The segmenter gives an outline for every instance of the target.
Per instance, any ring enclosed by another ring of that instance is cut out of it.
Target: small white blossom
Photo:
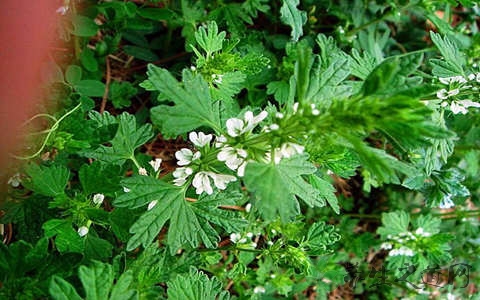
[[[296,101],[293,105],[293,110],[295,114],[298,110],[299,104],[298,101],[297,103]]]
[[[223,145],[227,142],[227,138],[223,135],[221,135],[216,137],[215,146],[215,147],[219,148],[224,146]]]
[[[242,149],[238,149],[228,146],[227,147],[223,147],[221,151],[218,153],[217,158],[220,161],[224,161],[228,168],[232,169],[230,170],[235,170],[242,164],[244,160],[247,156],[247,152],[246,151]]]
[[[161,158],[156,158],[156,159],[149,162],[150,166],[151,165],[155,172],[159,172],[157,171],[159,170],[161,166],[162,160]]]
[[[274,243],[272,241],[268,241],[267,244],[268,246],[272,246]]]
[[[269,114],[265,111],[260,112],[259,115],[255,116],[254,117],[253,112],[249,111],[246,111],[244,117],[246,124],[245,130],[248,131],[254,130],[253,129],[253,128],[264,120],[268,115]]]
[[[103,203],[105,196],[103,194],[99,193],[93,196],[93,203],[97,205]]]
[[[256,248],[257,247],[257,243],[253,242],[252,241],[251,246],[252,248]]]
[[[275,118],[282,119],[284,118],[284,114],[280,112],[277,112],[275,116],[277,117]]]
[[[312,111],[312,115],[316,116],[320,115],[320,111],[317,109],[313,109]]]
[[[244,127],[244,123],[243,120],[236,118],[231,118],[226,121],[227,131],[228,135],[229,135],[232,137],[236,137],[242,134],[243,132]]]
[[[147,211],[148,209],[148,211],[152,209],[157,205],[158,201],[156,200],[152,201],[148,204]]]
[[[255,295],[256,294],[262,294],[266,292],[265,288],[262,286],[256,286],[253,291]]]
[[[129,188],[125,187],[123,187],[123,191],[126,193],[130,192],[131,190]]]
[[[280,149],[280,154],[281,152],[282,157],[288,158],[296,154],[300,154],[304,152],[305,147],[294,143],[288,142],[282,145]]]
[[[236,177],[230,175],[222,174],[216,174],[212,173],[208,175],[214,180],[214,184],[218,189],[222,190],[226,189],[228,183],[233,182],[237,180]]]
[[[454,294],[448,293],[447,294],[447,300],[455,300],[456,298]]]
[[[141,169],[140,167],[138,171],[139,175],[143,176],[147,176],[148,174],[147,170],[146,169],[142,167]]]
[[[248,213],[251,211],[252,205],[253,204],[249,203],[245,206],[245,211]]]
[[[443,198],[439,206],[439,208],[443,209],[447,209],[451,208],[455,206],[454,202],[451,199],[451,195],[447,195],[447,196]]]
[[[217,84],[221,84],[223,80],[223,75],[212,74],[213,82]]]
[[[462,76],[455,76],[451,77],[439,78],[439,81],[444,84],[447,85],[449,85],[451,83],[457,83],[455,82],[461,83],[465,83],[468,81]]]
[[[247,163],[247,161],[244,161],[239,167],[237,171],[237,175],[240,177],[244,177],[246,167]]]
[[[77,231],[80,237],[82,237],[88,234],[89,230],[88,227],[84,226],[80,226],[82,227],[79,227]]]
[[[187,167],[179,167],[181,168],[177,168],[173,173],[174,180],[174,185],[181,186],[185,183],[187,178],[193,173],[193,170],[191,168]]]
[[[241,238],[241,235],[238,233],[234,233],[230,234],[230,239],[233,243],[237,243]]]
[[[389,252],[389,256],[414,256],[414,251],[407,247],[403,246],[398,249],[394,249]]]
[[[249,232],[245,235],[249,238],[252,238],[253,237],[253,233],[251,232]]]
[[[475,102],[470,100],[460,100],[458,101],[453,101],[450,106],[450,110],[455,114],[460,114],[458,113],[467,114],[468,112],[468,108],[471,107],[480,107],[480,103]]]
[[[211,142],[211,141],[213,137],[211,134],[206,135],[202,132],[199,132],[198,134],[195,132],[190,132],[189,137],[190,141],[196,146],[199,147],[203,147]]]
[[[385,242],[381,244],[380,248],[385,250],[389,250],[392,249],[392,244],[387,242]]]
[[[7,183],[11,185],[11,186],[16,188],[17,187],[21,184],[21,180],[20,173],[16,173],[11,177],[10,177]]]
[[[431,233],[424,231],[425,230],[421,227],[419,227],[415,232],[415,234],[422,236],[427,237],[431,236]]]
[[[195,71],[198,69],[196,67],[192,65],[193,66],[190,66],[191,71]]]
[[[192,182],[192,184],[196,189],[196,194],[201,194],[205,191],[208,195],[212,195],[213,191],[209,177],[210,173],[212,172],[201,171],[196,174]]]
[[[439,90],[436,94],[436,95],[438,99],[442,99],[443,100],[448,98],[448,91],[446,89],[443,89]]]
[[[449,97],[452,96],[458,95],[459,94],[459,90],[457,87],[456,89],[449,91],[448,94]]]
[[[274,131],[279,129],[280,128],[279,125],[274,123],[275,124],[271,124],[269,127],[270,130]]]
[[[66,6],[60,6],[56,11],[56,13],[58,13],[62,15],[65,15],[67,12],[69,8],[69,7],[65,5]]]
[[[193,153],[190,149],[184,148],[180,149],[182,150],[176,151],[175,156],[176,157],[178,161],[177,164],[180,166],[184,166],[189,164],[193,161],[199,159],[201,155],[200,152]]]

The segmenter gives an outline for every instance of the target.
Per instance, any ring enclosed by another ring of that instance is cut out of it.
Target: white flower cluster
[[[414,256],[415,254],[413,250],[407,247],[403,246],[398,249],[394,249],[389,252],[389,256],[400,256],[398,255],[407,256]]]
[[[458,95],[462,89],[468,89],[473,87],[470,85],[465,85],[469,82],[475,81],[480,83],[480,72],[476,74],[469,74],[466,79],[462,76],[455,76],[451,77],[439,78],[439,81],[443,84],[447,85],[449,89],[444,88],[440,90],[436,93],[438,99],[442,100],[441,105],[442,107],[446,107],[450,105],[450,110],[455,114],[467,114],[470,107],[480,107],[480,103],[467,99],[454,99],[449,104],[448,99]],[[450,89],[452,84],[457,87]]]
[[[425,230],[421,227],[419,227],[415,232],[416,235],[424,237],[428,237],[432,235],[431,234],[430,232],[423,231]]]
[[[255,242],[252,242],[252,237],[253,239],[254,235],[252,232],[247,232],[244,237],[243,235],[239,233],[234,233],[230,234],[230,240],[232,243],[239,244],[246,244],[248,243],[250,247],[254,249],[255,247],[256,249],[257,245]]]
[[[94,195],[92,200],[94,204],[98,205],[102,203],[103,203],[105,196],[103,194],[99,193]]]
[[[304,147],[294,143],[288,142],[283,144],[282,144],[280,148],[276,148],[274,152],[274,163],[277,164],[284,158],[288,158],[291,157],[296,154],[300,154],[304,152]],[[269,163],[271,160],[271,151],[270,151],[266,153],[266,159]]]
[[[9,178],[7,184],[10,184],[11,186],[16,188],[17,187],[21,184],[21,177],[20,173],[16,173],[11,177]]]
[[[449,194],[443,198],[439,206],[440,209],[449,209],[455,206],[455,205],[451,198],[453,196]]]
[[[192,184],[196,189],[196,195],[205,192],[210,195],[214,192],[211,183],[212,179],[214,184],[218,189],[222,190],[226,189],[228,183],[236,181],[236,177],[234,176],[223,174],[219,174],[209,171],[199,171],[193,177]],[[190,149],[184,148],[174,153],[178,161],[177,164],[182,167],[177,168],[173,173],[174,180],[174,184],[181,187],[186,182],[188,177],[194,173],[194,169],[188,166],[201,158],[201,152],[192,152]],[[203,148],[210,144],[213,138],[211,134],[205,134],[202,132],[191,132],[189,135],[189,139],[196,147]]]

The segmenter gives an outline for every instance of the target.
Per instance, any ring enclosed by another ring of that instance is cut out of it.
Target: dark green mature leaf
[[[30,179],[23,182],[26,187],[39,194],[46,196],[54,197],[59,196],[64,194],[64,190],[68,182],[70,174],[69,170],[65,167],[60,165],[54,165],[47,167],[43,166],[39,166],[35,164],[31,164],[26,168],[26,172]]]
[[[52,219],[44,223],[42,227],[45,232],[45,236],[49,238],[56,236],[55,240],[55,244],[59,252],[66,252],[83,253],[84,249],[84,243],[82,239],[74,229],[73,230],[72,223],[68,220],[56,219]]]
[[[98,25],[90,18],[83,16],[79,15],[75,15],[72,19],[73,28],[72,33],[73,34],[77,36],[84,37],[89,37],[93,36],[97,33],[98,27]]]
[[[279,214],[284,222],[290,219],[299,213],[299,204],[296,197],[300,198],[310,207],[320,207],[325,205],[325,202],[320,195],[319,191],[305,181],[302,175],[314,174],[316,168],[307,160],[308,156],[298,155],[288,159],[284,159],[278,164],[266,164],[254,162],[248,164],[246,170],[244,181],[247,189],[255,193],[257,199],[256,206],[266,219],[273,219]]]
[[[81,153],[84,155],[96,159],[102,162],[110,163],[118,165],[122,165],[126,160],[134,158],[135,149],[147,142],[153,135],[151,124],[146,124],[138,128],[137,127],[137,122],[134,116],[125,112],[118,117],[118,122],[119,124],[117,132],[115,136],[111,141],[111,147],[103,146],[103,145],[93,151],[85,151]]]
[[[148,62],[152,62],[157,60],[160,58],[151,50],[146,48],[135,46],[129,45],[127,45],[123,47],[123,49],[127,54],[132,56],[138,59],[143,60]]]
[[[167,99],[172,101],[176,104],[173,106],[160,105],[152,108],[151,113],[152,122],[161,128],[161,132],[167,137],[175,137],[202,126],[207,126],[212,128],[217,131],[221,128],[219,118],[218,104],[212,102],[208,85],[200,75],[193,75],[190,71],[184,70],[183,75],[183,86],[165,69],[160,68],[149,64],[147,73],[150,78],[146,81],[160,92],[165,95]]]
[[[307,20],[307,13],[298,9],[297,7],[300,3],[299,0],[283,0],[283,4],[280,10],[281,16],[281,20],[284,24],[288,25],[292,28],[291,37],[292,35],[292,40],[297,41],[303,34],[303,26]]]
[[[110,258],[112,254],[113,246],[107,241],[103,239],[97,237],[89,233],[84,240],[84,254],[86,259],[91,259],[102,260]]]
[[[49,292],[51,297],[56,300],[82,300],[82,299],[78,294],[73,286],[62,278],[57,276],[53,276],[50,281],[49,288]]]
[[[196,271],[194,268],[191,268],[189,273],[185,275],[178,275],[175,279],[168,282],[168,288],[167,290],[169,299],[178,299],[201,300],[227,300],[231,298],[227,291],[222,291],[222,287],[220,281],[214,277],[209,279],[204,273]]]
[[[78,173],[80,181],[82,185],[85,194],[89,195],[95,193],[112,193],[120,189],[119,183],[121,178],[119,175],[120,167],[110,165],[106,166],[97,161],[96,161],[91,164],[86,164],[81,167]]]
[[[82,70],[80,66],[74,65],[69,65],[65,72],[65,78],[68,83],[74,85],[78,83],[81,80],[82,76]]]

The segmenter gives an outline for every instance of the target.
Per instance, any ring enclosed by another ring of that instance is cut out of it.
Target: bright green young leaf
[[[225,39],[226,34],[227,33],[223,31],[219,33],[218,28],[216,22],[209,22],[206,29],[204,27],[200,27],[196,33],[195,32],[195,37],[198,44],[207,54],[207,58],[209,58],[211,54],[222,49],[222,46]]]
[[[382,227],[378,228],[377,231],[383,238],[387,238],[388,234],[389,235],[395,236],[401,233],[404,233],[408,231],[409,224],[410,222],[410,218],[409,214],[403,211],[395,211],[397,212],[383,213],[382,216]]]
[[[167,137],[175,137],[195,129],[202,126],[207,126],[212,128],[216,131],[220,131],[218,104],[212,102],[208,85],[200,75],[194,75],[190,72],[184,69],[183,76],[183,86],[172,76],[168,70],[157,67],[149,64],[147,73],[149,77],[147,81],[152,85],[168,99],[174,102],[175,106],[160,105],[151,109],[151,114],[152,122],[161,128],[161,132]]]
[[[280,10],[281,16],[281,20],[284,24],[289,25],[292,29],[291,35],[293,40],[296,41],[303,35],[303,26],[307,20],[307,13],[298,9],[297,7],[300,3],[299,0],[283,0],[283,4]]]
[[[50,281],[49,288],[49,292],[51,297],[56,300],[82,300],[82,299],[78,294],[73,286],[62,278],[57,276],[53,276]]]
[[[55,245],[59,252],[63,253],[66,252],[83,253],[84,249],[84,243],[82,239],[74,229],[73,230],[72,224],[69,220],[57,219],[51,219],[43,224],[42,228],[45,232],[45,236],[50,238],[56,235],[55,241]]]
[[[313,175],[311,176],[310,177],[310,182],[314,188],[315,187],[319,192],[321,197],[325,199],[334,211],[336,214],[340,214],[340,206],[339,208],[337,197],[335,196],[335,192],[336,190],[331,183],[317,176]]]
[[[178,299],[201,300],[227,300],[231,298],[227,291],[222,291],[222,286],[220,281],[214,277],[209,279],[207,275],[192,268],[188,274],[183,275],[179,275],[174,279],[168,282],[168,286],[167,291],[169,299]]]
[[[458,45],[447,37],[442,37],[439,33],[430,32],[430,37],[441,53],[444,59],[446,64],[443,64],[443,68],[451,70],[451,76],[463,75],[463,66],[465,65],[466,61],[465,55],[460,51]],[[442,65],[437,59],[432,61],[437,68]],[[434,66],[433,73],[438,76],[436,71]]]
[[[158,234],[168,220],[169,226],[167,242],[170,247],[170,251],[173,255],[181,247],[188,243],[191,247],[197,247],[199,242],[203,242],[207,248],[215,247],[219,239],[217,231],[209,223],[215,224],[228,230],[238,229],[245,223],[237,218],[232,213],[219,211],[217,201],[199,200],[193,203],[187,202],[184,195],[185,189],[175,186],[150,177],[136,176],[124,180],[121,184],[131,190],[119,196],[114,203],[117,207],[127,207],[134,208],[143,206],[152,201],[159,201],[154,207],[143,214],[130,228],[130,232],[134,234],[130,239],[127,245],[127,250],[132,250],[141,245],[147,247]]]
[[[317,255],[328,253],[329,248],[334,244],[341,239],[341,236],[335,232],[335,227],[332,225],[328,225],[323,222],[316,222],[311,225],[308,231],[304,244],[308,249],[309,253]]]
[[[85,156],[93,158],[106,163],[110,163],[118,165],[122,165],[126,160],[134,158],[135,149],[142,145],[152,138],[153,134],[152,128],[150,124],[146,124],[138,128],[135,116],[134,116],[125,112],[118,117],[118,123],[119,123],[117,132],[115,136],[111,141],[111,147],[102,145],[95,150],[82,152]]]
[[[298,155],[288,159],[284,159],[278,164],[266,164],[254,162],[248,164],[246,168],[245,179],[245,184],[248,190],[255,193],[257,201],[255,205],[266,219],[273,219],[279,214],[283,221],[287,221],[299,213],[299,204],[296,197],[302,199],[309,207],[321,207],[325,205],[325,200],[320,196],[320,192],[307,182],[302,176],[315,173],[316,168],[307,160],[307,156],[302,155]]]
[[[80,266],[78,271],[79,273],[79,277],[85,290],[86,295],[86,299],[91,300],[100,300],[109,299],[109,293],[114,281],[114,276],[112,266],[108,264],[104,264],[96,261],[95,260],[91,267]]]
[[[64,194],[64,190],[69,180],[70,174],[69,170],[65,167],[60,165],[53,165],[48,167],[44,166],[39,166],[35,164],[31,164],[27,167],[26,172],[30,179],[23,182],[26,187],[39,194],[46,196],[54,197],[59,196]]]

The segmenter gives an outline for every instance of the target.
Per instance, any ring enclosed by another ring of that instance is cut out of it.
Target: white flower
[[[138,171],[139,175],[146,176],[148,175],[148,173],[146,169],[142,167],[141,169],[140,167]]]
[[[389,256],[414,256],[414,251],[407,247],[403,246],[399,248],[401,249],[394,249],[389,252]]]
[[[56,13],[58,13],[62,15],[65,15],[67,12],[69,8],[68,6],[60,6],[56,11]]]
[[[214,184],[218,189],[222,190],[226,189],[226,187],[228,183],[236,181],[236,177],[230,175],[220,174],[216,174],[212,173],[208,175],[214,180]]]
[[[102,194],[100,193],[93,195],[93,203],[97,205],[100,204],[104,201],[104,197],[106,197]]]
[[[455,300],[456,298],[454,294],[448,293],[447,294],[447,300]]]
[[[148,211],[152,209],[157,205],[158,201],[156,200],[152,201],[148,204],[147,211],[148,209]]]
[[[305,147],[294,143],[288,142],[282,145],[280,149],[280,154],[281,152],[282,157],[288,158],[296,154],[300,154],[304,152]]]
[[[77,231],[80,237],[82,237],[86,235],[86,233],[87,235],[89,231],[88,227],[84,226],[80,226],[82,227],[79,227]]]
[[[386,250],[392,249],[392,244],[387,242],[385,242],[381,244],[380,248]]]
[[[443,198],[439,206],[440,209],[447,209],[451,208],[455,206],[454,202],[451,199],[451,195],[447,195],[447,196]]]
[[[471,81],[472,81],[476,79],[476,75],[472,73],[468,75],[468,80]]]
[[[276,148],[275,151],[274,163],[277,164],[281,161],[282,156],[281,152],[279,148]],[[265,153],[265,158],[267,162],[271,162],[271,153],[270,151]]]
[[[296,101],[293,105],[293,110],[295,114],[298,110],[299,104],[298,101],[297,103]]]
[[[461,83],[465,83],[468,81],[462,76],[455,76],[451,77],[439,78],[439,81],[444,84],[447,85],[451,83],[455,83],[456,82]]]
[[[467,114],[468,112],[468,108],[471,107],[480,107],[480,103],[469,100],[461,100],[457,101],[453,101],[450,106],[450,110],[455,114],[460,114],[458,113]]]
[[[279,129],[280,128],[279,125],[274,123],[275,124],[271,124],[269,127],[270,130],[274,131]]]
[[[215,147],[219,148],[223,146],[227,141],[227,138],[223,135],[219,135],[221,136],[217,136],[216,139],[215,143]]]
[[[231,118],[226,121],[227,131],[228,135],[229,135],[232,137],[236,137],[243,133],[244,125],[244,124],[243,120],[236,118]]]
[[[202,132],[200,132],[197,134],[196,132],[192,132],[189,134],[189,138],[192,143],[196,146],[199,147],[203,147],[211,142],[211,141],[213,137],[211,134],[206,135]]]
[[[181,168],[177,168],[173,173],[174,180],[174,185],[181,186],[185,183],[188,176],[192,174],[193,172],[193,170],[191,168],[187,167],[179,167]]]
[[[267,244],[267,245],[272,246],[274,243],[272,241],[268,241]]]
[[[422,227],[419,227],[415,232],[415,234],[420,235],[426,237],[432,236],[431,235],[431,233],[427,232],[426,233]]]
[[[245,235],[249,238],[252,238],[253,237],[253,233],[251,232],[249,232]]]
[[[200,194],[204,192],[205,192],[209,195],[210,195],[214,192],[213,191],[209,177],[210,173],[212,172],[201,171],[196,174],[192,182],[192,184],[196,189],[196,194]]]
[[[228,168],[232,169],[230,170],[235,170],[244,162],[244,158],[246,158],[248,154],[245,150],[241,149],[237,149],[229,146],[222,148],[222,150],[218,153],[217,158],[220,161],[224,161]]]
[[[230,234],[230,239],[233,243],[237,243],[241,238],[241,235],[238,233],[234,233]]]
[[[280,112],[277,112],[275,116],[279,119],[280,119],[284,118],[284,114]]]
[[[212,74],[213,82],[217,84],[221,84],[223,80],[223,76],[225,75],[219,74],[220,75],[214,74]]]
[[[156,158],[156,159],[149,162],[150,166],[151,165],[155,172],[157,172],[160,168],[162,161],[162,159],[160,158]]]
[[[123,191],[126,193],[130,192],[131,190],[129,188],[125,187],[123,187]]]
[[[10,177],[7,183],[11,185],[11,186],[16,188],[17,187],[20,185],[21,181],[20,173],[16,173],[11,177]]]
[[[266,292],[265,288],[262,286],[256,286],[253,291],[254,294],[262,294]]]
[[[253,204],[249,203],[245,206],[245,211],[248,213],[251,211],[252,205]]]
[[[245,170],[247,165],[247,161],[244,161],[239,167],[237,171],[237,175],[240,177],[244,177],[245,173]]]
[[[449,97],[452,96],[458,95],[459,94],[459,90],[457,87],[456,89],[449,91],[448,94]]]
[[[260,114],[256,116],[253,115],[253,112],[249,111],[247,111],[244,116],[245,122],[246,122],[246,126],[245,130],[247,131],[251,131],[254,127],[263,121],[268,115],[269,114],[265,111],[260,112]]]
[[[442,89],[436,93],[437,98],[440,99],[447,99],[448,97],[448,93],[446,89]]]
[[[190,149],[184,148],[180,149],[182,150],[176,151],[175,156],[176,157],[178,161],[177,164],[180,166],[184,166],[189,164],[193,161],[199,159],[201,155],[200,152],[196,152],[195,155]]]
[[[317,109],[313,109],[312,111],[312,115],[316,116],[320,115],[320,111]]]
[[[193,66],[190,66],[191,71],[196,71],[196,67],[192,65]]]
[[[236,118],[232,118],[228,119],[226,123],[227,129],[227,133],[232,137],[236,137],[244,133],[249,132],[252,130],[261,122],[266,118],[268,114],[266,111],[262,111],[258,116],[254,116],[252,111],[247,111],[244,116],[244,120]]]
[[[476,82],[479,82],[480,84],[480,72],[476,74],[476,80],[475,78]]]

